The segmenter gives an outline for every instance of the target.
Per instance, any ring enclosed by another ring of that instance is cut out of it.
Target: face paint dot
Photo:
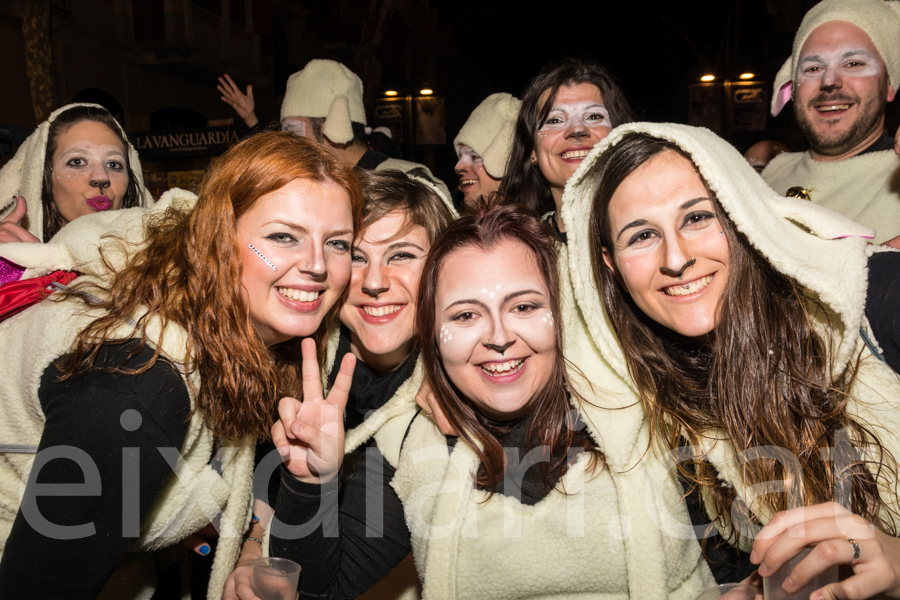
[[[489,295],[490,299],[491,298],[495,297],[495,293],[494,292],[490,292]]]
[[[495,289],[498,291],[501,289],[501,285],[499,284],[497,284]]]
[[[488,292],[487,288],[483,287],[482,289],[481,287],[481,293],[486,293]]]
[[[447,340],[452,340],[452,335],[448,334],[447,336]]]

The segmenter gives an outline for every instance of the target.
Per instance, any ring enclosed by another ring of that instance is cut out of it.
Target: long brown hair
[[[717,310],[719,317],[711,338],[700,347],[685,340],[645,315],[603,262],[602,250],[614,251],[608,213],[610,200],[625,178],[656,155],[672,151],[693,162],[690,156],[674,143],[633,132],[601,156],[590,218],[591,255],[596,283],[623,349],[629,372],[637,386],[654,435],[670,449],[699,444],[706,433],[717,429],[725,431],[736,452],[767,446],[776,450],[761,460],[748,460],[739,466],[742,480],[748,486],[783,480],[787,494],[768,494],[760,500],[772,512],[789,508],[788,494],[799,504],[809,505],[835,500],[835,489],[850,482],[853,511],[893,532],[893,520],[878,516],[882,503],[877,485],[884,468],[896,483],[896,469],[875,435],[845,410],[860,361],[835,374],[829,354],[831,327],[822,333],[813,321],[827,317],[827,311],[798,283],[776,270],[734,225],[707,184],[707,188],[729,246],[728,280]],[[731,509],[736,497],[735,487],[721,486],[716,469],[702,457],[678,465],[683,477],[706,490],[715,517],[741,514]],[[836,476],[819,453],[835,444],[838,431],[846,429],[854,445],[865,448],[872,463],[890,460],[874,478],[859,453],[850,457],[848,470]],[[795,456],[803,470],[799,475],[774,457]],[[731,533],[738,539],[748,523],[736,523]]]
[[[442,410],[455,429],[477,454],[482,464],[475,481],[482,488],[493,490],[505,474],[506,456],[497,435],[509,430],[507,426],[483,415],[470,400],[461,394],[448,377],[441,360],[435,328],[437,283],[443,264],[452,253],[467,247],[475,247],[487,251],[506,241],[514,241],[528,248],[549,291],[550,310],[555,316],[560,314],[559,280],[556,247],[546,226],[529,209],[517,204],[489,204],[482,200],[472,210],[458,219],[442,234],[431,248],[421,276],[417,307],[416,328],[427,377]],[[592,468],[603,455],[584,428],[576,429],[570,420],[568,394],[575,394],[570,382],[562,352],[563,329],[562,318],[554,320],[556,356],[551,376],[545,386],[531,401],[527,439],[529,447],[544,446],[550,450],[551,462],[542,464],[544,481],[558,480],[568,468],[567,449],[577,446],[593,454]]]
[[[541,172],[540,167],[531,163],[531,157],[535,147],[535,138],[540,125],[546,121],[558,91],[562,86],[572,86],[584,83],[592,84],[600,90],[613,127],[634,121],[635,116],[621,88],[605,68],[596,62],[572,58],[568,58],[545,66],[539,75],[530,82],[523,94],[522,103],[516,122],[512,147],[500,189],[501,193],[526,206],[539,215],[556,209],[548,182]],[[543,93],[549,90],[548,98],[542,104],[540,100]]]
[[[141,191],[130,160],[130,146],[119,124],[111,113],[104,108],[97,106],[74,106],[58,115],[50,124],[44,162],[41,196],[43,212],[43,242],[49,241],[66,223],[59,210],[53,195],[52,160],[58,145],[59,138],[76,124],[85,121],[92,121],[105,125],[118,137],[124,149],[125,167],[128,178],[128,183],[121,208],[130,208],[139,206],[141,201]]]
[[[201,184],[195,208],[187,213],[172,209],[145,225],[146,245],[135,252],[120,271],[114,273],[107,288],[96,284],[76,286],[102,299],[97,306],[106,312],[78,335],[71,354],[59,365],[64,378],[91,370],[102,343],[136,337],[142,341],[134,355],[148,342],[143,325],[157,318],[163,332],[170,323],[183,329],[187,337],[185,365],[188,371],[197,370],[201,377],[200,389],[196,391],[196,405],[215,434],[236,438],[250,434],[267,436],[277,401],[283,394],[299,395],[297,365],[278,361],[256,332],[241,293],[242,261],[236,238],[236,222],[264,195],[279,189],[296,178],[322,182],[331,181],[342,187],[349,195],[355,228],[361,223],[362,195],[360,184],[351,169],[318,144],[288,133],[267,132],[248,137],[234,146],[211,167]],[[328,323],[340,307],[338,301],[316,333],[320,342]],[[139,314],[138,320],[124,339],[115,331]],[[153,359],[131,374],[143,372],[155,363],[160,351],[157,345]]]

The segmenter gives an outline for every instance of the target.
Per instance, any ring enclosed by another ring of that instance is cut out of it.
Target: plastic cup
[[[301,568],[299,564],[288,559],[268,557],[263,557],[255,560],[252,564],[252,573],[251,590],[262,600],[295,600],[297,595]]]
[[[785,579],[789,576],[795,567],[800,562],[811,552],[812,548],[805,548],[793,558],[787,561],[771,576],[763,579],[764,595],[766,600],[777,600],[808,599],[814,591],[827,585],[838,581],[838,566],[833,566],[814,578],[805,586],[792,592],[788,592],[782,587]]]
[[[712,588],[708,589],[699,595],[696,600],[716,600],[720,599],[727,600],[755,600],[756,594],[756,588],[746,584],[734,583],[722,584]]]

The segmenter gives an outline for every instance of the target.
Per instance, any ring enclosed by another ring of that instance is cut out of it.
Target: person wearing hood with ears
[[[153,198],[144,186],[139,158],[121,126],[105,108],[92,104],[70,104],[55,111],[22,144],[15,155],[0,171],[0,242],[47,242],[66,224],[82,215],[137,206],[148,207],[153,206]],[[0,258],[0,284],[19,279],[23,269]]]
[[[366,117],[362,80],[346,66],[336,61],[325,59],[313,59],[301,70],[291,75],[287,81],[280,119],[281,129],[322,143],[346,163],[363,170],[397,170],[407,173],[414,172],[419,178],[428,180],[431,185],[437,186],[444,197],[450,199],[450,192],[446,185],[434,176],[425,165],[389,157],[368,148],[366,140]],[[219,88],[223,95],[223,100],[233,106],[251,127],[256,118],[252,108],[253,102],[251,88],[245,95],[230,79],[226,81],[221,79]]]
[[[894,315],[885,315],[884,294],[899,285],[900,252],[868,244],[874,231],[822,206],[773,192],[731,145],[707,130],[682,125],[637,123],[618,128],[592,152],[566,189],[562,213],[569,226],[570,268],[576,299],[606,360],[636,390],[650,423],[653,453],[672,457],[687,488],[703,505],[707,518],[694,521],[701,533],[712,520],[722,539],[746,553],[765,578],[810,545],[813,549],[786,578],[784,589],[792,593],[832,565],[850,565],[853,575],[815,591],[812,598],[900,597],[900,542],[895,538],[900,524],[897,459],[900,455],[900,356],[896,352],[900,333]],[[771,482],[780,482],[782,494],[771,493]]]
[[[506,171],[506,166],[512,146],[513,132],[517,115],[521,106],[521,101],[507,93],[497,93],[489,96],[473,111],[454,140],[454,146],[459,160],[454,168],[459,178],[459,189],[464,195],[464,205],[469,206],[479,197],[487,198],[499,188],[501,180]]]
[[[807,12],[795,37],[792,54],[775,76],[772,115],[776,115],[793,99],[795,117],[810,146],[807,152],[784,153],[774,158],[762,174],[763,179],[780,194],[799,197],[834,210],[877,231],[873,242],[900,247],[900,192],[895,182],[900,175],[900,158],[893,153],[894,141],[885,131],[885,107],[894,99],[900,83],[900,2],[879,0],[823,0]]]

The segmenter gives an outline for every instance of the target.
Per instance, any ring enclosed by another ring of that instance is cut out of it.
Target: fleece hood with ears
[[[520,100],[507,93],[497,93],[489,96],[473,111],[454,140],[454,148],[460,156],[460,146],[465,144],[481,156],[486,171],[492,178],[501,179],[505,174],[506,164],[512,147],[515,124],[521,104]]]
[[[51,123],[64,112],[75,107],[91,107],[103,109],[100,105],[75,103],[67,105],[54,111],[23,143],[15,155],[0,171],[0,220],[8,215],[16,207],[16,195],[23,195],[27,204],[27,214],[21,225],[30,233],[43,240],[43,216],[42,196],[44,165],[50,127]],[[126,132],[119,125],[119,132],[126,141],[131,170],[137,181],[137,186],[140,197],[140,207],[152,207],[154,202],[152,195],[144,186],[141,164],[136,150],[127,140]]]
[[[794,39],[792,53],[776,75],[774,82],[774,90],[771,106],[772,115],[777,116],[792,96],[792,88],[800,58],[800,52],[808,36],[818,27],[826,22],[837,21],[845,21],[856,25],[865,31],[879,52],[886,67],[890,84],[896,92],[900,83],[900,2],[880,0],[822,0],[807,12]]]
[[[281,119],[289,117],[326,118],[321,132],[330,140],[338,144],[350,143],[354,138],[351,122],[366,124],[362,80],[346,66],[333,60],[316,59],[311,61],[300,71],[292,75],[288,80],[281,108]]]
[[[735,226],[776,270],[790,277],[815,295],[834,315],[833,324],[835,336],[834,367],[838,373],[846,367],[856,349],[860,328],[864,323],[864,309],[867,286],[867,240],[873,237],[874,231],[832,211],[808,201],[780,196],[767,185],[734,147],[707,129],[675,124],[634,123],[616,128],[607,138],[596,146],[568,182],[563,196],[562,217],[567,226],[571,269],[579,304],[592,310],[584,310],[592,334],[608,359],[623,376],[628,376],[624,358],[605,311],[594,278],[594,268],[591,264],[589,226],[600,158],[630,133],[638,132],[673,142],[687,153]]]

